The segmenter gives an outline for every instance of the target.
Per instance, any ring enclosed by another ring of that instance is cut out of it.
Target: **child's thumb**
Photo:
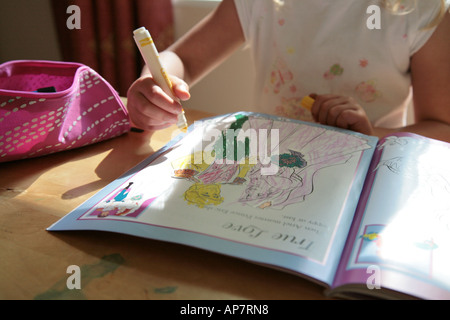
[[[190,94],[189,87],[184,81],[178,78],[173,78],[172,83],[174,93],[180,100],[184,101],[189,99],[190,98]]]

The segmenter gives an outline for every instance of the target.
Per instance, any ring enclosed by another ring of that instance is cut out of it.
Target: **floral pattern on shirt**
[[[301,106],[301,98],[281,98],[281,105],[277,105],[275,112],[278,116],[301,120],[311,122],[314,120],[310,111],[306,109]]]
[[[367,81],[363,81],[358,84],[355,88],[355,92],[356,92],[359,99],[367,103],[375,101],[378,98],[382,96],[381,92],[377,90],[377,85],[375,80],[369,80]]]

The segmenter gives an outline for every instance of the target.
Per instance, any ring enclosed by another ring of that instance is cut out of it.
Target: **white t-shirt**
[[[418,0],[416,10],[405,15],[394,15],[382,7],[379,0],[235,0],[238,13],[246,40],[254,58],[256,76],[255,101],[256,111],[310,121],[312,117],[309,111],[300,106],[301,97],[312,93],[321,94],[333,93],[354,97],[363,107],[374,126],[396,127],[405,125],[407,104],[411,101],[410,57],[424,45],[436,28],[424,29],[440,11],[440,0]],[[380,13],[378,17],[376,11],[367,10],[370,5],[376,5]]]

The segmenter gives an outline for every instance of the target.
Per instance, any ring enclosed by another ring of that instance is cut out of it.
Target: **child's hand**
[[[333,126],[358,132],[369,135],[374,135],[374,130],[364,110],[353,98],[349,97],[331,94],[321,95],[314,94],[310,96],[315,100],[311,110],[313,116],[316,121],[322,124]]]
[[[133,125],[144,130],[159,130],[171,126],[177,122],[177,115],[183,110],[179,102],[175,101],[162,90],[153,80],[152,76],[148,74],[136,80],[130,87],[127,94],[127,108]],[[170,76],[175,94],[180,100],[186,100],[190,98],[190,94],[187,84],[182,80],[174,76]]]

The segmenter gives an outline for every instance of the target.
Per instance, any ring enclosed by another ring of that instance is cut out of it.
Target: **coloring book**
[[[322,284],[330,296],[353,297],[369,296],[388,297],[412,297],[428,299],[450,299],[450,146],[446,143],[407,133],[390,135],[380,141],[376,138],[340,129],[257,113],[240,112],[205,119],[192,125],[187,133],[178,135],[163,148],[106,187],[50,227],[49,231],[78,230],[95,230],[116,232],[197,247],[297,274]]]

